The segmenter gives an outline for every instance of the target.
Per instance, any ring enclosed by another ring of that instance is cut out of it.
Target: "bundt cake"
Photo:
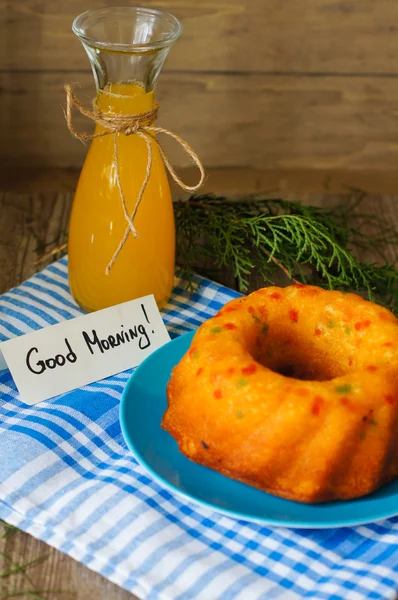
[[[193,339],[190,349],[174,369],[167,389],[168,407],[161,424],[177,441],[181,452],[191,460],[216,470],[225,475],[278,496],[301,502],[316,502],[355,498],[369,493],[398,476],[398,320],[387,309],[354,295],[303,285],[295,285],[284,288],[269,287],[229,302],[214,316],[200,326]]]

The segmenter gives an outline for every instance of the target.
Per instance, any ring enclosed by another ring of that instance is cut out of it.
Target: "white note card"
[[[24,403],[32,405],[55,396],[137,366],[150,354],[170,340],[153,295],[144,297],[79,317],[14,338],[0,344],[1,351]]]

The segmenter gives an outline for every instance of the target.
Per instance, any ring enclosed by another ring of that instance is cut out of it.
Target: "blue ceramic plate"
[[[398,480],[382,488],[372,495],[352,501],[307,505],[278,498],[226,477],[212,470],[192,462],[180,453],[174,439],[159,426],[167,406],[166,387],[172,370],[189,348],[194,333],[188,333],[168,343],[153,353],[138,367],[129,380],[122,396],[120,412],[121,428],[127,444],[136,458],[159,484],[177,495],[207,508],[237,519],[255,522],[263,525],[282,526],[294,528],[331,528],[357,525],[381,520],[398,514]]]

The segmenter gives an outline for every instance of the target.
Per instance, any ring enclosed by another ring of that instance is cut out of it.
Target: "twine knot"
[[[136,239],[138,234],[134,225],[135,217],[150,177],[152,167],[153,153],[151,142],[156,143],[166,167],[175,182],[184,190],[190,192],[196,192],[204,181],[205,175],[203,166],[198,156],[184,140],[169,130],[153,125],[157,117],[159,105],[157,104],[149,111],[133,114],[124,114],[109,112],[103,112],[98,106],[96,97],[93,101],[91,109],[86,108],[73,93],[71,85],[66,83],[65,87],[66,95],[66,103],[65,116],[70,133],[76,138],[83,141],[112,134],[114,135],[114,153],[116,180],[120,195],[124,214],[128,226],[105,271],[108,276],[131,232]],[[128,211],[120,179],[118,149],[117,139],[120,133],[127,136],[136,135],[142,138],[146,144],[148,155],[146,171],[142,185],[131,214]],[[164,133],[177,141],[191,158],[200,171],[200,181],[194,186],[187,186],[177,175],[169,161],[159,141],[155,137],[157,133]],[[103,131],[95,133],[80,132],[74,128],[72,117],[72,110],[74,106],[79,112],[102,127]],[[111,95],[120,96],[109,92],[102,91]]]
[[[130,126],[126,128],[123,132],[126,136],[128,136],[136,133],[139,128],[139,125],[137,124],[133,125],[135,126]]]

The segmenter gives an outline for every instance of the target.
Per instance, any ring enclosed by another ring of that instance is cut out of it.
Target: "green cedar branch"
[[[328,209],[280,199],[257,199],[251,197],[235,200],[210,195],[192,196],[186,201],[177,201],[174,205],[177,229],[177,258],[182,278],[186,280],[188,289],[194,289],[194,272],[199,264],[208,261],[217,268],[232,267],[239,290],[245,293],[248,289],[250,276],[253,271],[262,276],[265,284],[272,284],[276,273],[281,269],[292,280],[321,286],[328,289],[349,289],[365,293],[369,299],[385,305],[398,315],[398,272],[394,265],[388,262],[385,252],[387,246],[395,252],[398,247],[398,233],[393,227],[387,226],[379,216],[358,211],[365,196],[364,192],[355,192],[339,205]],[[358,251],[371,249],[378,261],[370,263],[361,261],[358,257]]]

